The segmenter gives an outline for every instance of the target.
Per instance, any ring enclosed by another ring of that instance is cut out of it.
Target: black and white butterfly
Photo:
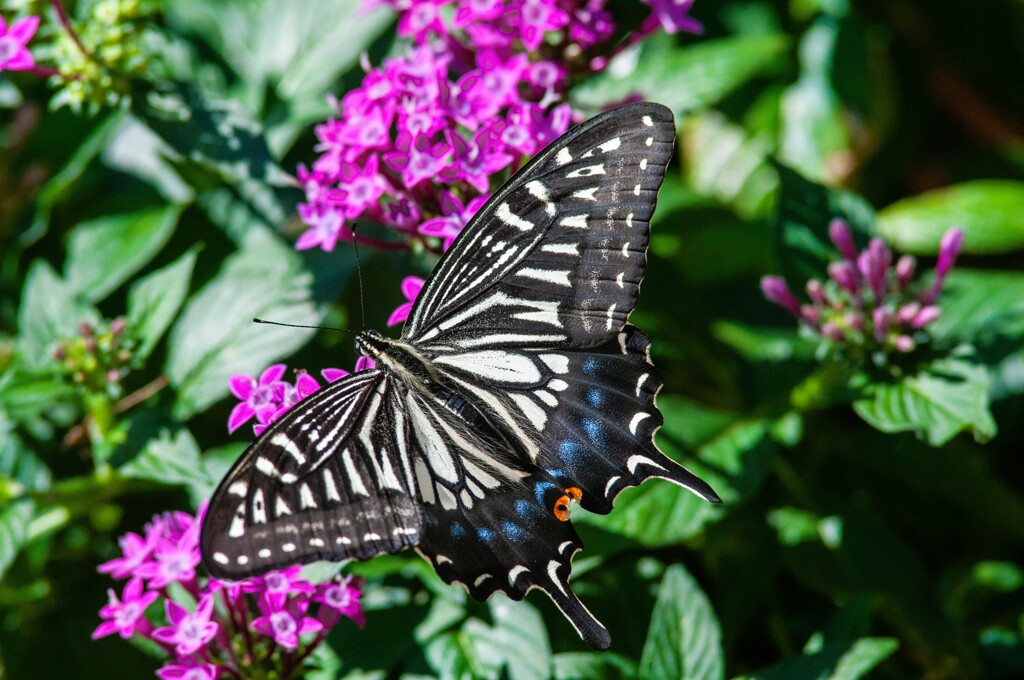
[[[611,644],[608,631],[580,602],[569,586],[572,556],[583,546],[567,516],[570,500],[593,512],[607,514],[619,492],[654,476],[670,480],[715,503],[720,499],[708,485],[661,453],[652,440],[663,420],[654,402],[662,383],[650,360],[648,337],[627,322],[644,273],[650,221],[676,135],[672,113],[661,105],[643,102],[606,112],[570,130],[517,172],[469,223],[427,281],[398,341],[371,331],[359,335],[356,348],[378,366],[333,383],[295,406],[252,444],[215,491],[202,528],[201,551],[209,574],[222,579],[239,579],[293,564],[322,560],[365,559],[415,546],[447,583],[460,583],[479,601],[499,591],[518,601],[534,586],[545,591],[589,645],[603,650]]]

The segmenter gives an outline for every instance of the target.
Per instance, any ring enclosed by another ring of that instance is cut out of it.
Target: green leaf
[[[67,283],[45,262],[38,260],[30,265],[19,309],[19,325],[18,350],[28,368],[37,368],[52,365],[52,353],[58,340],[76,335],[81,322],[97,323],[100,317],[97,311],[77,298],[73,288]]]
[[[781,121],[779,156],[782,161],[807,177],[823,181],[837,174],[835,160],[848,153],[851,140],[845,122],[846,116],[830,78],[828,66],[832,63],[837,45],[839,23],[831,17],[821,17],[802,36],[799,50],[801,66],[801,74],[797,81],[784,92],[780,105]]]
[[[616,56],[607,69],[589,78],[571,91],[570,98],[577,106],[596,110],[636,94],[664,104],[677,116],[706,107],[718,101],[757,75],[778,69],[785,62],[780,58],[789,48],[789,39],[782,35],[751,35],[712,39],[682,48],[676,47],[674,37],[666,34],[653,36]]]
[[[439,677],[455,680],[473,680],[477,678],[497,679],[500,666],[495,666],[492,660],[480,658],[473,644],[472,636],[460,631],[454,631],[439,635],[426,644],[424,651],[429,664]],[[478,621],[478,626],[486,625]]]
[[[996,424],[990,411],[988,394],[990,379],[985,369],[962,358],[953,356],[933,362],[918,373],[894,383],[876,383],[868,388],[866,397],[856,400],[853,404],[855,412],[875,428],[887,433],[912,432],[925,439],[933,446],[942,446],[961,431],[970,431],[978,442],[985,442],[996,434]]]
[[[180,156],[215,172],[225,181],[257,180],[264,183],[279,185],[287,184],[285,176],[271,155],[261,130],[236,103],[225,100],[217,100],[190,83],[162,81],[159,87],[139,92],[132,98],[133,112],[142,120]]]
[[[144,448],[134,457],[118,468],[118,472],[124,477],[149,480],[162,484],[209,488],[212,482],[208,477],[200,459],[198,444],[187,430],[182,429],[172,434],[166,430],[162,431],[158,437],[148,442]]]
[[[825,275],[828,263],[837,258],[836,251],[828,236],[828,226],[832,219],[838,217],[845,219],[850,226],[858,247],[864,247],[875,230],[873,208],[862,198],[851,193],[826,187],[808,180],[781,164],[778,168],[781,184],[777,211],[774,225],[777,257],[791,289],[801,289],[809,278],[821,278]]]
[[[63,167],[47,181],[40,191],[36,201],[36,210],[32,226],[22,236],[23,243],[39,238],[48,228],[51,213],[58,202],[67,199],[72,193],[71,189],[94,159],[101,154],[109,142],[121,127],[126,115],[123,111],[116,111],[91,130],[85,139],[75,150]]]
[[[1024,182],[1005,180],[975,180],[931,191],[899,201],[879,211],[877,226],[879,233],[897,249],[907,252],[930,255],[938,252],[940,240],[945,232],[954,226],[964,229],[964,252],[976,254],[1004,253],[1024,248]]]
[[[640,661],[639,677],[651,680],[676,680],[680,678],[691,680],[716,680],[724,677],[724,664],[719,624],[709,601],[694,579],[682,566],[677,564],[667,568],[658,592],[651,618],[651,624]]]
[[[28,539],[28,526],[35,509],[35,502],[28,498],[24,498],[13,501],[0,509],[0,581]]]
[[[44,462],[32,450],[25,446],[23,441],[14,430],[14,424],[7,416],[4,410],[0,409],[0,483],[6,482],[7,492],[16,491],[43,491],[49,488],[52,481],[52,474]],[[11,483],[16,484],[18,488],[11,490]],[[0,490],[0,498],[4,495]]]
[[[99,302],[148,263],[167,242],[174,230],[181,211],[179,206],[170,205],[159,208],[143,210],[132,213],[105,216],[80,224],[71,232],[65,269],[65,277],[72,290],[89,302]]]
[[[952,271],[947,279],[938,302],[942,308],[942,315],[930,328],[936,337],[955,340],[976,345],[989,345],[1001,342],[1007,345],[1009,351],[1017,350],[1024,335],[1024,274],[1017,272],[968,269],[957,268]]]
[[[0,376],[0,408],[14,421],[23,423],[38,417],[42,413],[49,410],[54,406],[77,398],[74,388],[52,372],[47,370],[29,371],[14,369]]]
[[[769,140],[764,137],[749,137],[742,127],[732,124],[722,113],[711,111],[685,119],[681,130],[680,145],[687,181],[700,192],[713,196],[732,208],[740,216],[746,219],[767,217],[773,204],[779,182],[776,170],[766,162],[771,149]]]
[[[824,645],[818,652],[788,658],[777,664],[758,672],[735,679],[737,680],[855,680],[864,676],[898,649],[899,643],[895,638],[862,638],[858,640]]]
[[[150,274],[133,284],[129,291],[127,305],[127,318],[128,326],[139,343],[133,353],[136,358],[140,359],[148,356],[171,323],[181,307],[187,294],[196,257],[196,250],[192,249],[170,264]]]
[[[554,669],[554,679],[559,680],[631,680],[637,677],[637,663],[632,659],[609,651],[600,653],[584,652],[568,652],[557,654],[553,657]]]
[[[538,610],[526,602],[514,602],[505,597],[493,597],[488,603],[494,624],[486,630],[478,630],[474,643],[479,654],[484,657],[503,658],[509,680],[531,680],[550,677],[552,667],[551,648],[546,627]]]
[[[221,270],[188,304],[172,330],[169,344],[170,352],[166,369],[169,380],[178,390],[174,413],[177,418],[186,418],[228,394],[228,379],[235,374],[257,374],[275,360],[282,358],[302,345],[315,331],[253,324],[252,317],[264,317],[286,323],[316,324],[322,316],[311,301],[311,277],[303,268],[297,254],[261,228],[247,234],[239,251],[229,257]]]

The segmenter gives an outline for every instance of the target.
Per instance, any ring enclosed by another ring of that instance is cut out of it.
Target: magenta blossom
[[[9,27],[4,19],[0,15],[0,71],[20,71],[33,69],[36,64],[27,44],[37,31],[40,21],[39,16],[28,16],[17,20]]]
[[[233,375],[229,381],[230,390],[241,402],[234,407],[228,421],[229,432],[233,432],[255,416],[261,424],[267,424],[279,407],[282,396],[282,385],[280,381],[285,371],[285,364],[274,364],[263,371],[258,380],[244,375]]]
[[[101,573],[110,573],[113,578],[120,579],[130,576],[152,554],[158,535],[154,532],[148,532],[145,538],[129,531],[117,540],[122,551],[122,557],[111,560],[100,565],[97,570]]]
[[[219,668],[213,664],[206,663],[197,665],[190,665],[186,664],[169,664],[156,671],[157,676],[162,680],[215,680],[219,674]]]
[[[449,192],[443,190],[440,195],[440,203],[442,215],[422,223],[419,228],[419,232],[424,235],[443,239],[443,250],[447,251],[471,218],[475,215],[488,199],[489,195],[479,196],[473,199],[465,207],[459,199]],[[388,320],[388,325],[393,325],[399,321]],[[406,295],[407,299],[411,302],[415,299]],[[399,313],[397,309],[392,318]],[[403,294],[405,286],[403,282]],[[404,314],[408,315],[408,309]]]
[[[412,276],[403,279],[401,287],[403,295],[406,297],[407,302],[402,304],[392,312],[387,321],[387,325],[392,326],[402,322],[407,319],[416,300],[424,284],[424,280],[418,277]]]
[[[212,640],[217,633],[219,627],[217,623],[210,620],[213,612],[213,596],[208,594],[200,599],[195,611],[191,614],[184,607],[169,599],[165,601],[166,613],[170,626],[158,628],[152,632],[153,638],[168,645],[175,645],[175,652],[182,657],[192,655]]]
[[[695,0],[642,0],[652,7],[652,15],[648,21],[657,22],[668,33],[686,32],[696,34],[703,33],[703,26],[688,14]]]
[[[198,545],[199,524],[195,523],[189,531],[178,539],[164,538],[159,539],[154,549],[151,560],[140,565],[135,571],[137,575],[148,580],[150,588],[159,589],[175,582],[191,583],[196,577],[195,569],[201,561]]]
[[[108,603],[100,611],[100,616],[106,620],[97,627],[92,634],[92,639],[96,639],[118,632],[122,638],[127,639],[133,636],[137,630],[144,634],[151,625],[143,616],[146,610],[158,597],[158,593],[152,591],[144,592],[144,584],[142,578],[134,577],[127,583],[119,600],[112,589],[108,589]]]
[[[258,631],[272,638],[280,645],[286,649],[293,650],[297,648],[299,643],[299,636],[318,632],[324,629],[324,624],[317,619],[305,616],[309,606],[309,602],[301,599],[292,600],[282,607],[273,599],[264,596],[259,603],[264,615],[253,620],[253,628]]]
[[[366,622],[365,613],[360,602],[362,592],[360,587],[361,580],[349,576],[338,582],[325,584],[313,599],[327,606],[320,608],[319,618],[328,626],[334,625],[339,616],[343,615],[355,622],[360,628],[364,627]]]

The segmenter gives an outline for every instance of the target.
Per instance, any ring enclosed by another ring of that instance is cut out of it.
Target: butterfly
[[[594,513],[608,514],[618,493],[655,476],[677,483],[711,502],[721,502],[709,485],[660,452],[652,438],[663,421],[654,401],[663,383],[651,362],[649,338],[626,320],[636,303],[646,261],[650,221],[677,132],[670,110],[650,102],[612,109],[572,129],[532,159],[489,199],[444,255],[424,285],[398,340],[368,330],[356,337],[357,350],[377,365],[318,390],[265,430],[233,466],[213,495],[202,527],[201,550],[206,570],[217,579],[237,580],[285,566],[319,560],[358,560],[415,547],[447,583],[460,583],[480,602],[499,591],[518,601],[533,587],[544,591],[590,646],[606,650],[611,635],[574,594],[569,583],[572,557],[583,545],[568,517],[573,502]]]

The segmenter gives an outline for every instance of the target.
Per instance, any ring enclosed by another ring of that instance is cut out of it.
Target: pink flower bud
[[[954,265],[956,260],[962,248],[964,240],[964,233],[962,229],[958,228],[952,228],[945,233],[940,242],[940,249],[936,266],[936,282],[944,280]]]
[[[806,285],[807,294],[814,303],[825,306],[828,302],[822,283],[816,279],[810,279]]]
[[[874,333],[875,339],[879,342],[884,342],[889,332],[891,316],[889,310],[883,307],[876,307],[872,313],[872,318],[874,326]]]
[[[816,327],[820,321],[822,313],[821,308],[813,305],[802,305],[800,308],[800,318],[812,326]]]
[[[921,309],[921,305],[915,301],[902,306],[897,312],[896,318],[899,323],[906,324],[911,322]]]
[[[864,317],[861,312],[850,312],[844,317],[844,321],[847,326],[857,331],[862,332],[865,326]]]
[[[916,314],[911,322],[912,328],[920,329],[936,320],[941,314],[941,310],[938,306],[930,305],[923,308]]]
[[[838,262],[831,263],[828,267],[828,272],[831,278],[843,289],[853,296],[859,295],[860,280],[856,269],[850,261],[843,260]]]
[[[876,237],[870,241],[868,249],[879,263],[880,267],[884,270],[890,266],[892,259],[892,253],[885,241]]]
[[[765,276],[761,278],[760,286],[765,298],[785,308],[796,316],[800,316],[800,304],[790,291],[784,279],[777,276]]]
[[[881,302],[885,296],[885,276],[886,270],[881,259],[870,248],[862,253],[857,260],[858,268],[874,295],[876,302]]]
[[[916,267],[916,261],[914,257],[910,255],[903,255],[897,262],[895,270],[896,274],[898,290],[902,291],[906,289],[911,281]]]
[[[829,234],[831,239],[836,246],[840,253],[846,260],[855,261],[857,257],[857,252],[852,238],[852,234],[846,222],[840,218],[834,218],[829,225]]]
[[[898,351],[906,353],[911,351],[915,348],[916,344],[910,336],[906,335],[899,335],[893,341],[893,345]]]
[[[110,327],[111,333],[115,336],[120,335],[124,330],[126,326],[126,319],[124,316],[120,316],[113,320]]]
[[[826,339],[837,342],[841,342],[845,340],[845,335],[842,330],[834,322],[826,322],[821,328],[821,333]]]

